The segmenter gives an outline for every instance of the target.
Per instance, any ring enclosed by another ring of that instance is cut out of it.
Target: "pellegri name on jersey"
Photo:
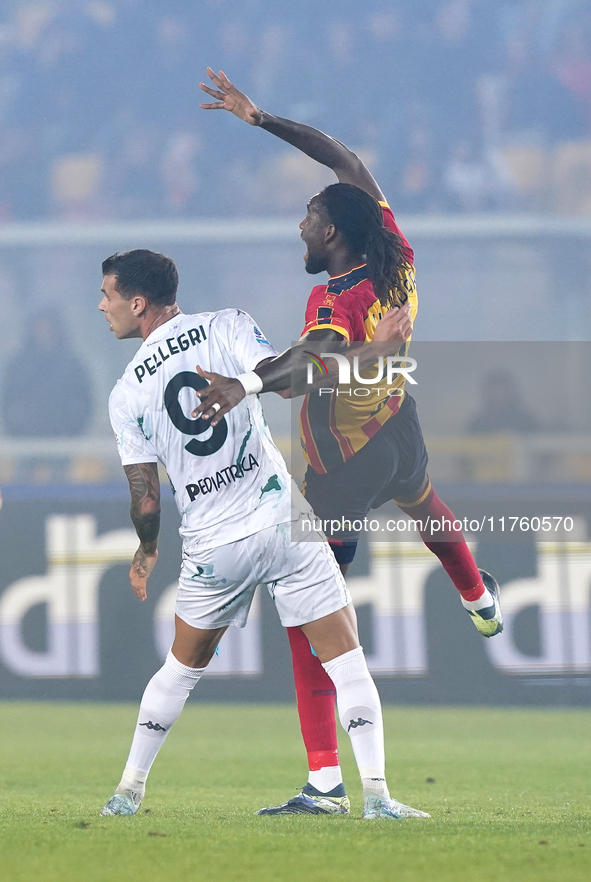
[[[166,468],[181,517],[180,532],[186,547],[212,548],[232,542],[265,528],[291,520],[290,477],[285,464],[269,433],[258,396],[248,396],[213,428],[207,420],[188,417],[195,406],[195,391],[207,384],[195,371],[197,363],[206,371],[233,376],[252,370],[262,361],[277,354],[248,314],[234,308],[195,315],[177,315],[153,331],[143,343],[112,391],[109,401],[109,414],[123,465],[160,461]]]

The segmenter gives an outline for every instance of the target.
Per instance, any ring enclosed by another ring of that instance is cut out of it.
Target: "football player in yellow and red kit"
[[[413,250],[400,230],[380,188],[362,161],[342,143],[311,127],[269,114],[257,107],[224,76],[207,69],[215,88],[201,83],[201,88],[215,100],[202,108],[228,110],[249,124],[263,128],[334,171],[339,181],[312,197],[300,229],[307,251],[304,256],[307,273],[329,272],[327,283],[314,287],[308,300],[303,333],[307,341],[361,343],[376,340],[398,341],[405,356],[417,308]],[[496,581],[479,569],[460,531],[454,531],[434,542],[425,529],[430,520],[445,518],[453,524],[455,516],[437,495],[427,476],[427,455],[413,399],[404,388],[404,375],[399,375],[398,388],[360,401],[338,396],[306,396],[301,412],[301,435],[307,462],[304,492],[318,519],[354,522],[390,499],[419,524],[419,531],[427,547],[438,556],[479,631],[489,638],[503,630]],[[260,814],[333,813],[346,811],[348,806],[338,761],[333,686],[299,628],[288,629],[301,725],[309,762],[309,779],[302,792],[282,805],[261,810]],[[287,390],[292,384],[292,350],[258,367],[248,382],[205,374],[211,385],[198,393],[202,404],[193,412],[217,421],[247,394]],[[349,530],[327,536],[344,574],[354,557],[359,534]]]

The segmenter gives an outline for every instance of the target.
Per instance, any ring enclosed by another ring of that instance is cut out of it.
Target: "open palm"
[[[211,68],[207,68],[207,74],[218,89],[213,88],[203,83],[199,84],[201,89],[216,100],[215,102],[199,104],[201,108],[209,110],[223,109],[230,112],[251,125],[259,125],[262,114],[259,108],[243,93],[231,83],[221,70],[217,76]]]

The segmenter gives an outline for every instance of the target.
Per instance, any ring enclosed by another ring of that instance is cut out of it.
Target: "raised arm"
[[[157,463],[148,462],[123,466],[128,479],[131,498],[131,506],[130,515],[140,541],[132,563],[129,575],[132,588],[140,600],[145,600],[147,596],[146,584],[156,562],[158,554],[157,548],[160,525],[160,485],[157,467]]]
[[[224,109],[251,125],[261,127],[300,150],[316,161],[332,169],[341,183],[348,183],[359,187],[379,201],[384,201],[384,196],[374,178],[359,157],[341,142],[312,127],[290,120],[281,118],[268,113],[259,108],[243,93],[236,88],[221,70],[217,76],[212,69],[208,67],[207,72],[216,89],[200,82],[200,88],[216,100],[213,102],[199,105],[204,109],[211,110]]]

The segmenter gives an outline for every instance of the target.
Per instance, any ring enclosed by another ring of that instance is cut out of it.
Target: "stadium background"
[[[333,177],[272,137],[225,115],[200,112],[198,84],[207,65],[223,68],[261,107],[321,127],[358,150],[375,173],[416,253],[420,306],[415,345],[444,345],[446,393],[418,396],[439,493],[454,505],[509,497],[529,506],[530,516],[556,500],[577,520],[576,547],[561,534],[552,548],[535,542],[481,545],[477,557],[503,582],[513,622],[510,633],[485,644],[472,630],[443,574],[411,545],[363,546],[352,574],[352,591],[359,601],[362,637],[385,700],[415,702],[481,702],[483,684],[494,703],[591,704],[591,620],[588,510],[591,499],[591,424],[586,393],[591,333],[591,12],[585,1],[445,0],[356,3],[170,2],[7,2],[0,13],[0,229],[0,488],[0,696],[14,698],[136,699],[166,645],[179,548],[172,500],[166,500],[162,552],[147,605],[135,605],[126,583],[126,564],[135,546],[124,482],[108,423],[105,401],[137,344],[113,340],[99,314],[100,262],[113,251],[145,246],[163,250],[177,260],[181,279],[179,302],[185,312],[237,305],[249,311],[280,350],[299,332],[311,279],[304,274],[297,226],[309,196]],[[245,633],[226,637],[201,695],[211,700],[291,700],[288,647],[263,596]],[[290,412],[284,401],[268,396],[264,407],[283,451],[289,456]],[[519,368],[491,367],[496,343],[548,341],[546,349],[512,346],[526,361]],[[451,358],[464,351],[468,377],[451,368]],[[465,340],[485,342],[466,351],[452,344]],[[551,383],[541,368],[554,363]]]

